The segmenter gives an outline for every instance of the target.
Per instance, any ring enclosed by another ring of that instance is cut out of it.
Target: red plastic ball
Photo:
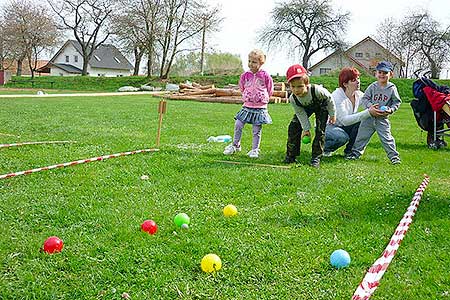
[[[157,223],[152,220],[145,220],[141,225],[141,229],[146,232],[153,235],[154,234],[157,232],[158,228]]]
[[[62,240],[59,238],[55,236],[52,236],[48,238],[44,242],[42,250],[49,254],[50,254],[63,251],[62,250],[64,245]]]

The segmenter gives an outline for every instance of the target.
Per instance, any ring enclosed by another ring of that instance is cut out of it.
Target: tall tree
[[[15,57],[18,63],[17,71],[17,75],[20,76],[22,71],[22,63],[26,58],[33,78],[37,65],[37,61],[41,53],[56,44],[58,33],[54,19],[48,14],[48,8],[43,5],[27,0],[13,0],[3,8],[4,10],[5,21],[3,27],[4,37],[11,52],[15,53]]]
[[[162,0],[120,0],[120,8],[114,14],[114,21],[112,25],[113,30],[120,43],[130,52],[134,53],[135,63],[134,75],[139,71],[141,61],[146,54],[147,58],[147,75],[151,76],[154,69],[157,53],[157,37],[160,33],[160,27],[162,26],[161,13],[161,5]]]
[[[263,28],[258,36],[258,40],[270,48],[291,47],[299,53],[302,57],[302,65],[307,69],[311,57],[321,50],[334,49],[340,48],[343,43],[339,37],[344,35],[349,20],[350,12],[341,12],[332,6],[331,0],[290,0],[278,3],[271,13],[271,21]]]
[[[10,66],[5,66],[6,62],[7,59],[10,58],[10,54],[8,48],[8,46],[5,33],[4,32],[4,27],[0,25],[0,71],[6,69]],[[4,19],[2,14],[0,10],[0,24],[4,24]]]
[[[138,16],[140,12],[138,5],[143,0],[120,0],[120,9],[114,12],[112,18],[113,20],[111,25],[113,34],[121,49],[126,53],[134,55],[134,70],[133,74],[134,76],[138,75],[142,58],[144,53],[144,49],[145,43],[144,44],[145,36],[141,26],[142,22]]]
[[[429,72],[433,78],[438,78],[440,70],[444,64],[450,60],[449,54],[450,46],[450,26],[443,26],[438,22],[432,18],[430,14],[421,10],[409,13],[399,21],[391,18],[383,21],[378,25],[377,33],[377,39],[389,50],[400,58],[405,62],[403,77],[410,77],[413,73],[424,72]]]
[[[429,70],[432,78],[439,78],[439,74],[445,62],[448,62],[450,58],[450,25],[444,26],[444,27],[427,12],[421,12],[416,12],[406,17],[405,18],[402,27],[409,39],[409,42],[415,45],[419,51],[422,60],[427,61]]]
[[[220,8],[216,7],[208,8],[206,6],[200,14],[200,18],[202,23],[201,34],[201,41],[200,64],[200,73],[203,77],[204,73],[205,57],[205,53],[207,38],[206,36],[207,34],[218,30],[220,22],[224,19],[220,17]]]
[[[111,16],[115,8],[116,0],[47,0],[52,9],[59,19],[61,28],[71,31],[81,47],[83,60],[82,76],[86,76],[88,64],[93,55],[94,51],[107,40],[111,33],[109,25]]]
[[[164,20],[161,30],[162,35],[159,36],[158,41],[160,52],[160,78],[167,78],[175,58],[178,54],[184,51],[190,51],[194,50],[189,43],[199,36],[203,29],[204,25],[203,21],[201,17],[207,8],[207,6],[195,0],[163,0],[162,16],[161,20]]]

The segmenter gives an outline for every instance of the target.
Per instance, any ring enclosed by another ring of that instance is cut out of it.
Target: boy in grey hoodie
[[[378,109],[382,116],[376,118],[372,117],[362,120],[358,132],[352,151],[346,158],[351,160],[359,158],[363,153],[370,139],[376,130],[383,147],[392,164],[398,164],[402,162],[396,149],[395,140],[391,133],[391,126],[388,117],[398,109],[401,102],[396,86],[388,80],[393,77],[393,67],[391,63],[386,61],[381,61],[376,68],[376,75],[377,81],[371,84],[366,90],[362,99],[363,105],[367,108],[373,105],[378,105]]]

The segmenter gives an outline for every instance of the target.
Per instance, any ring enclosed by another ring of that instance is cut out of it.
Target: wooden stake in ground
[[[165,100],[161,100],[159,103],[158,111],[159,115],[159,119],[157,135],[156,140],[156,147],[159,147],[160,142],[160,138],[161,128],[162,124],[163,116],[166,112],[166,106],[167,102]]]

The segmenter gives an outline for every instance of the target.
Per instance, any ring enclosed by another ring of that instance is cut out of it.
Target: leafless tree
[[[220,7],[213,7],[209,9],[206,5],[200,9],[200,19],[202,23],[201,38],[201,43],[200,66],[200,73],[203,77],[204,73],[204,66],[206,42],[206,37],[207,33],[216,32],[219,28],[219,24],[224,20],[220,15]]]
[[[203,28],[203,22],[201,17],[204,13],[205,6],[194,0],[163,0],[162,11],[162,19],[164,22],[161,29],[162,35],[158,37],[158,42],[161,55],[160,56],[160,78],[167,78],[171,67],[177,54],[183,51],[194,49],[183,48],[183,44],[188,48],[188,43],[202,32]]]
[[[433,78],[438,78],[441,69],[444,63],[450,59],[449,55],[450,45],[450,26],[443,28],[441,24],[433,19],[431,15],[427,12],[419,11],[413,11],[399,21],[392,19],[385,20],[379,24],[377,38],[386,48],[403,60],[405,64],[403,77],[411,76],[414,73],[419,73],[423,71],[429,71]]]
[[[15,0],[3,7],[5,20],[3,29],[4,39],[8,45],[7,46],[14,55],[18,63],[16,75],[20,76],[22,71],[22,63],[26,58],[33,78],[37,67],[37,62],[41,53],[50,47],[55,46],[58,33],[55,22],[48,12],[48,8],[41,4],[25,0]]]
[[[116,40],[120,46],[121,49],[126,53],[134,55],[134,70],[133,75],[138,75],[142,58],[145,50],[145,35],[142,29],[142,22],[140,17],[141,11],[139,5],[143,0],[120,0],[120,9],[114,12],[112,18],[112,31]]]
[[[217,9],[211,9],[205,4],[199,0],[121,0],[121,9],[116,12],[112,28],[120,41],[135,53],[135,72],[137,72],[139,63],[144,54],[147,58],[147,75],[151,76],[157,66],[160,78],[167,78],[175,58],[182,51],[191,51],[197,49],[193,45],[203,31],[205,35],[204,46],[206,39],[206,33],[214,30],[218,22]]]
[[[81,46],[83,61],[82,75],[86,77],[88,64],[95,50],[107,40],[111,33],[109,25],[111,15],[115,8],[116,0],[47,0],[52,10],[58,17],[61,28],[72,32],[75,38]]]
[[[398,77],[407,77],[413,60],[418,51],[414,44],[410,43],[407,35],[405,35],[405,31],[402,29],[402,25],[394,18],[387,18],[380,22],[377,26],[375,37],[375,39],[383,45],[388,51],[386,58],[387,60],[391,60],[390,53],[391,53],[401,59],[405,64],[405,65],[400,68],[401,72]]]
[[[148,59],[147,62],[147,75],[151,76],[155,64],[157,36],[160,34],[160,27],[162,23],[160,19],[162,15],[160,10],[162,0],[121,0],[120,9],[114,13],[113,31],[119,42],[130,52],[134,54],[135,61],[134,74],[137,76],[142,58],[146,55]]]
[[[6,65],[8,57],[9,58],[10,58],[10,54],[9,52],[5,34],[4,31],[4,27],[0,25],[0,71],[9,68],[9,65]],[[3,24],[5,23],[2,15],[0,12],[0,23]]]
[[[420,59],[427,62],[432,78],[439,78],[439,74],[445,62],[449,61],[450,45],[450,25],[444,27],[427,12],[416,12],[406,17],[402,25],[403,30],[405,30],[405,35],[408,36],[409,41],[419,49]]]
[[[333,49],[339,48],[342,42],[339,37],[345,33],[350,14],[349,12],[335,12],[339,11],[331,5],[331,0],[288,0],[283,2],[277,3],[271,14],[271,20],[268,25],[261,30],[258,36],[258,41],[266,45],[270,48],[281,48],[290,47],[302,54],[302,65],[307,68],[311,57],[316,53],[322,50]]]

